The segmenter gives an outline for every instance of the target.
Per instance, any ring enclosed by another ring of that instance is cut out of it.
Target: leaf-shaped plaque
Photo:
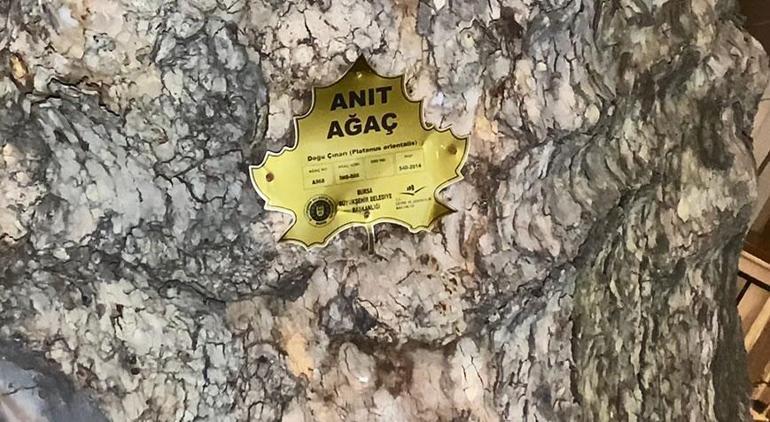
[[[295,145],[278,153],[269,152],[260,166],[250,166],[250,175],[255,189],[266,202],[266,208],[292,214],[295,220],[281,240],[298,242],[306,247],[326,244],[334,235],[347,228],[355,226],[369,227],[382,222],[399,224],[415,232],[428,229],[438,218],[453,211],[437,197],[439,190],[462,179],[460,170],[467,156],[467,139],[454,136],[448,128],[441,130],[430,127],[423,122],[420,102],[408,100],[403,89],[403,76],[388,78],[376,74],[363,58],[359,58],[340,80],[327,87],[314,88],[312,106],[308,113],[295,119]]]

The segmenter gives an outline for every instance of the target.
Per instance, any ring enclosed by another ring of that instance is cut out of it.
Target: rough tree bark
[[[1,405],[24,405],[55,420],[62,414],[42,409],[60,379],[65,403],[75,388],[91,397],[72,406],[95,406],[110,420],[219,420],[351,421],[738,420],[747,418],[747,384],[734,300],[734,272],[755,186],[749,126],[764,80],[764,53],[743,30],[734,2],[727,0],[358,1],[186,0],[0,0],[0,147],[0,338]],[[390,224],[378,226],[374,256],[367,253],[364,230],[347,230],[327,247],[310,252],[276,243],[290,218],[263,209],[248,181],[246,167],[260,162],[265,152],[293,143],[291,118],[309,108],[311,87],[336,80],[360,53],[382,74],[405,74],[411,97],[425,100],[425,119],[470,134],[466,179],[444,193],[457,211],[431,232],[414,235]],[[32,379],[38,384],[24,385],[25,399],[14,400],[11,379]],[[102,420],[93,409],[79,412],[84,420]]]

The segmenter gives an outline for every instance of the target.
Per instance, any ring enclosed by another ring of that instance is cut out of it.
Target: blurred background
[[[770,160],[770,85],[762,96],[754,124],[754,153],[758,177],[758,196],[752,216],[752,222],[739,263],[738,291],[737,304],[742,323],[744,342],[747,351],[749,376],[752,384],[752,414],[755,421],[770,421],[770,170],[768,164]],[[766,51],[770,51],[770,0],[739,0],[742,11],[746,18],[746,27],[763,46]]]

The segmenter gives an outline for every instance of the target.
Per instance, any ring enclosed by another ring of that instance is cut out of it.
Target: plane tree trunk
[[[765,81],[765,53],[743,30],[734,2],[710,0],[612,1],[276,1],[214,0],[144,1],[0,1],[0,149],[0,356],[1,412],[31,401],[15,400],[11,380],[39,373],[22,397],[55,397],[45,391],[77,389],[94,400],[82,419],[137,420],[433,421],[654,420],[733,421],[747,419],[747,378],[734,300],[736,263],[750,212],[755,183],[749,135],[754,111]],[[364,229],[346,230],[326,247],[309,251],[276,242],[291,221],[287,215],[265,211],[247,177],[247,166],[295,141],[291,118],[309,109],[311,87],[333,83],[360,54],[382,75],[405,75],[408,95],[424,101],[424,120],[469,135],[469,156],[462,181],[443,192],[448,204],[458,211],[420,235],[389,224],[378,225],[371,254]]]

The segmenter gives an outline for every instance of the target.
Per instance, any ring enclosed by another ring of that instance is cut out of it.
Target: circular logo
[[[322,226],[328,224],[334,216],[336,212],[336,206],[334,201],[330,198],[326,196],[316,196],[311,199],[306,206],[305,213],[311,224],[318,226]]]

